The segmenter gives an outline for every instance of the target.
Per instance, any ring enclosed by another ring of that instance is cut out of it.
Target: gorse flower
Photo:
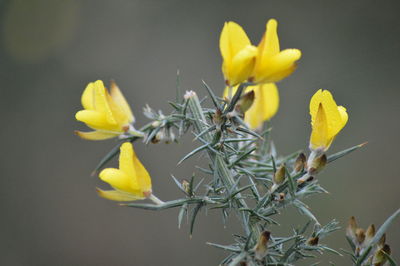
[[[111,168],[107,168],[101,171],[99,175],[100,179],[110,184],[115,189],[106,191],[97,188],[97,190],[100,196],[110,200],[119,201],[131,201],[143,199],[150,197],[152,192],[151,178],[149,174],[137,157],[131,143],[127,142],[122,144],[120,148],[119,169]]]
[[[253,46],[242,27],[234,22],[226,22],[220,36],[220,49],[223,60],[222,69],[227,86],[234,86],[240,83],[247,81],[254,83],[269,83],[279,81],[291,74],[296,69],[296,61],[300,59],[302,53],[297,49],[288,49],[281,51],[277,34],[277,21],[271,18],[266,25],[266,31],[258,47]]]
[[[280,52],[280,46],[277,31],[277,21],[274,19],[270,19],[266,25],[266,31],[264,34],[262,39],[257,48],[258,51],[255,65],[250,81],[254,83],[264,83],[277,82],[293,73],[296,68],[296,61],[300,59],[301,55],[301,51],[297,49],[286,49]]]
[[[312,131],[310,139],[310,149],[315,150],[326,151],[330,146],[336,136],[342,129],[346,124],[348,120],[348,115],[345,108],[342,106],[338,106],[333,98],[332,94],[327,90],[320,89],[315,93],[311,99],[309,108],[310,108]]]
[[[250,40],[241,26],[234,22],[230,21],[231,22],[226,22],[220,36],[220,49],[223,60],[222,69],[225,79],[227,85],[232,86],[245,81],[248,79],[253,70],[255,62],[255,57],[257,53],[257,48],[251,44]]]
[[[77,120],[85,123],[89,127],[96,131],[86,132],[76,131],[76,134],[82,138],[92,140],[102,140],[112,138],[120,135],[129,130],[130,124],[134,122],[134,117],[130,108],[125,98],[118,87],[114,82],[111,82],[110,92],[108,92],[101,80],[99,80],[88,84],[82,95],[81,100],[84,110],[77,112],[75,116]]]
[[[274,83],[267,83],[254,86],[248,86],[244,92],[249,92],[253,90],[255,94],[254,97],[254,101],[251,107],[246,111],[244,119],[245,121],[251,129],[256,129],[261,127],[264,121],[271,119],[276,113],[278,109],[279,105],[279,95],[277,87]],[[224,92],[224,96],[229,98],[233,96],[237,90],[237,86],[231,89],[227,87]]]

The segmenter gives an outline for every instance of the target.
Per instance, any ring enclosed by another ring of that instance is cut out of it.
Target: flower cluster
[[[296,69],[296,61],[300,59],[302,53],[297,49],[286,49],[281,52],[277,32],[277,21],[271,18],[266,25],[266,30],[258,46],[256,47],[252,45],[247,35],[241,26],[234,22],[226,22],[221,33],[220,40],[220,49],[223,59],[222,71],[223,71],[226,83],[230,87],[246,81],[258,84],[276,82],[281,80],[291,74]]]
[[[99,80],[88,84],[81,97],[81,102],[84,110],[77,112],[75,116],[77,120],[82,122],[95,131],[87,132],[75,131],[77,135],[84,139],[93,140],[102,140],[115,137],[129,131],[131,125],[135,120],[132,112],[125,98],[118,87],[115,82],[111,82],[110,86],[112,86],[109,93],[101,80]]]
[[[111,81],[110,87],[110,92],[105,88],[104,83],[100,80],[88,84],[82,95],[81,100],[84,110],[77,112],[75,116],[77,120],[83,122],[95,131],[88,132],[76,131],[74,132],[83,139],[92,140],[102,140],[120,136],[128,132],[137,135],[137,131],[132,127],[135,120],[130,107],[121,91],[114,81]],[[152,194],[151,178],[146,169],[138,159],[131,143],[125,142],[120,146],[119,169],[109,168],[102,170],[99,175],[100,179],[110,184],[114,189],[112,190],[105,190],[97,189],[98,194],[102,197],[110,200],[119,201],[131,201],[149,198],[155,202],[160,203],[161,201]]]
[[[362,146],[358,145],[332,155],[326,154],[336,137],[349,120],[346,108],[337,105],[330,91],[320,89],[310,98],[309,109],[311,120],[311,133],[308,146],[311,153],[296,152],[288,156],[279,156],[270,138],[270,128],[263,130],[263,124],[275,115],[279,107],[279,93],[276,83],[293,73],[301,56],[300,49],[281,50],[277,33],[277,21],[271,18],[266,25],[266,30],[258,46],[252,45],[245,31],[235,22],[226,22],[221,32],[219,45],[223,61],[222,68],[226,87],[220,99],[208,85],[204,83],[214,107],[205,109],[195,91],[188,91],[182,98],[178,92],[176,102],[170,102],[173,109],[169,115],[146,106],[143,113],[150,121],[138,130],[134,126],[135,119],[128,103],[115,82],[111,81],[109,91],[100,80],[88,84],[81,97],[83,110],[77,112],[75,118],[94,130],[90,132],[75,131],[77,135],[86,140],[102,140],[116,138],[121,141],[102,160],[97,167],[100,179],[112,186],[111,190],[97,189],[98,195],[112,201],[126,202],[124,206],[153,210],[180,208],[178,219],[180,226],[185,214],[190,225],[190,234],[192,234],[196,218],[201,209],[221,210],[224,223],[231,213],[235,213],[243,228],[243,234],[234,234],[236,242],[230,245],[209,244],[230,252],[220,265],[293,265],[296,261],[311,257],[310,252],[336,251],[320,243],[325,236],[338,229],[338,222],[334,220],[323,226],[302,200],[310,195],[328,192],[319,185],[316,177],[325,166]],[[189,180],[172,178],[184,196],[178,199],[163,202],[152,193],[152,178],[135,153],[132,142],[142,139],[145,144],[169,143],[178,142],[187,131],[193,132],[200,146],[191,151],[180,160],[179,164],[196,154],[205,152],[209,160],[208,168],[198,167],[201,174],[207,176],[198,181],[195,174]],[[365,231],[357,226],[353,217],[346,234],[353,247],[355,265],[363,265],[366,260],[375,265],[383,265],[390,257],[390,249],[383,237],[377,242],[390,222],[386,222],[376,233],[373,224]],[[269,226],[278,224],[274,218],[291,205],[311,220],[302,229],[292,228],[293,235],[285,237],[276,237]],[[104,165],[119,153],[119,167],[102,169]],[[131,202],[149,199],[155,204]],[[315,223],[313,229],[308,229],[311,222]],[[400,215],[399,210],[393,217]],[[374,248],[372,256],[369,252]]]
[[[368,265],[381,266],[385,265],[391,253],[391,248],[386,242],[386,234],[383,234],[379,239],[377,243],[374,243],[374,238],[377,234],[374,224],[369,225],[366,231],[362,228],[358,227],[355,217],[354,216],[350,218],[348,226],[346,230],[346,235],[348,240],[351,245],[354,252],[354,257],[359,257],[363,254],[366,254],[368,258],[366,258]],[[371,256],[368,254],[372,248]]]

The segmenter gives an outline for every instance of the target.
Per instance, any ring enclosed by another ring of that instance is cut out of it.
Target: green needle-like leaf
[[[197,215],[201,208],[202,208],[203,204],[201,201],[200,203],[198,203],[195,207],[192,212],[190,224],[190,236],[191,238],[193,233],[194,227],[194,225]]]
[[[177,165],[180,165],[181,163],[195,154],[201,151],[206,149],[209,145],[207,144],[205,144],[195,149],[186,155],[179,161]]]
[[[222,245],[214,243],[208,242],[206,242],[206,244],[217,248],[233,252],[238,252],[242,250],[238,247],[236,247],[232,245]]]
[[[292,198],[294,199],[295,197],[296,192],[297,188],[297,184],[289,173],[290,172],[286,171],[287,180],[289,192]]]
[[[204,80],[202,80],[202,82],[210,96],[213,103],[215,107],[215,108],[220,109],[220,105],[218,100],[216,96],[209,86],[208,86]]]
[[[182,186],[182,185],[172,174],[171,176],[178,187],[186,196],[187,194],[187,193]]]
[[[180,230],[183,218],[185,215],[186,213],[187,215],[187,210],[188,206],[186,202],[185,204],[183,204],[179,212],[178,217],[178,227]]]
[[[328,155],[327,162],[330,163],[352,152],[362,147],[368,143],[366,142],[361,144],[360,144],[349,148],[339,152],[329,156]]]
[[[296,201],[293,201],[294,206],[295,206],[299,209],[300,213],[301,213],[307,216],[313,220],[316,222],[314,223],[320,224],[317,219],[304,203],[298,200],[294,200]]]

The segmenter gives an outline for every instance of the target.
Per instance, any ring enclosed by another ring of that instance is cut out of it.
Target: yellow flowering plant
[[[173,110],[165,114],[146,105],[143,113],[150,121],[137,130],[133,127],[134,117],[127,101],[115,83],[111,82],[109,92],[100,80],[88,84],[82,95],[81,100],[84,110],[76,112],[76,119],[94,130],[90,132],[76,131],[77,135],[87,140],[103,140],[117,137],[118,143],[98,164],[93,173],[99,173],[100,179],[112,186],[111,190],[97,189],[98,195],[106,199],[119,202],[123,206],[156,211],[179,207],[178,228],[186,219],[189,224],[189,234],[193,234],[197,217],[201,210],[220,211],[224,222],[237,218],[242,228],[242,232],[234,232],[233,244],[206,243],[229,253],[218,265],[294,265],[300,261],[316,257],[325,252],[340,253],[326,245],[324,238],[340,228],[338,221],[332,220],[323,226],[303,200],[313,195],[327,192],[319,183],[318,178],[324,167],[363,146],[357,145],[333,154],[327,153],[335,138],[348,122],[348,115],[344,106],[338,106],[329,91],[320,89],[311,98],[309,108],[311,119],[311,134],[309,142],[309,154],[297,152],[284,156],[278,154],[270,136],[271,129],[263,125],[274,116],[279,106],[279,93],[275,83],[292,74],[301,55],[299,49],[286,49],[281,51],[277,34],[277,21],[271,18],[266,25],[266,30],[258,46],[253,46],[242,27],[234,22],[226,22],[223,27],[219,44],[223,62],[222,71],[225,81],[225,91],[216,93],[204,82],[212,107],[205,107],[195,91],[187,91],[182,97],[177,89],[176,101],[170,102]],[[141,139],[145,145],[166,144],[177,142],[190,131],[199,145],[180,159],[178,166],[197,154],[205,154],[207,168],[197,165],[197,170],[189,180],[172,176],[172,181],[184,195],[168,201],[162,201],[153,194],[152,180],[166,176],[150,176],[134,151],[132,143]],[[354,265],[382,265],[386,262],[394,263],[390,255],[390,248],[384,236],[388,227],[400,213],[398,209],[377,231],[373,225],[365,233],[352,218],[346,235],[352,249],[349,253]],[[278,236],[276,217],[288,210],[287,206],[292,206],[308,219],[307,223],[299,227],[296,221],[283,220],[294,228],[282,236]],[[119,154],[119,167],[103,169],[104,165]],[[223,97],[215,96],[222,93]]]

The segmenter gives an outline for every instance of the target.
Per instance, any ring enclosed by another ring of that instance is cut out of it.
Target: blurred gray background
[[[140,126],[147,121],[140,112],[146,102],[156,109],[170,110],[166,100],[174,99],[176,72],[180,68],[183,89],[196,89],[200,95],[205,95],[201,79],[221,93],[223,86],[218,40],[224,21],[233,20],[242,25],[254,43],[258,43],[269,17],[279,20],[279,35],[282,48],[300,48],[303,53],[298,69],[292,76],[279,83],[281,104],[278,114],[273,120],[273,137],[279,152],[285,154],[307,147],[310,130],[308,110],[309,99],[317,89],[324,88],[332,91],[338,103],[347,107],[350,120],[333,144],[330,153],[367,141],[367,146],[328,167],[320,176],[320,182],[331,194],[318,196],[308,202],[323,224],[336,217],[344,227],[350,215],[355,215],[364,228],[370,223],[380,225],[399,205],[399,134],[400,94],[399,61],[400,29],[398,1],[187,1],[143,1],[2,0],[0,4],[0,98],[1,128],[0,177],[0,265],[217,265],[226,254],[208,246],[204,242],[230,243],[232,233],[240,230],[234,218],[224,229],[219,213],[200,214],[193,237],[189,239],[188,226],[177,229],[177,210],[153,212],[124,208],[98,197],[95,192],[95,186],[108,187],[89,175],[103,155],[115,145],[115,140],[96,142],[84,141],[73,135],[73,130],[86,128],[74,119],[75,112],[81,109],[80,96],[87,83],[97,79],[117,81],[131,104]],[[170,177],[171,172],[179,178],[191,176],[195,165],[203,159],[196,157],[177,169],[176,162],[195,145],[190,137],[178,145],[135,145],[137,152],[153,178],[153,190],[162,200],[174,199],[180,195]],[[394,259],[400,260],[400,220],[389,229],[387,240],[392,247]],[[342,229],[323,241],[337,249],[348,248]],[[349,258],[326,254],[322,258],[322,264],[350,265]],[[281,220],[286,226],[300,226],[305,218],[294,213]]]

